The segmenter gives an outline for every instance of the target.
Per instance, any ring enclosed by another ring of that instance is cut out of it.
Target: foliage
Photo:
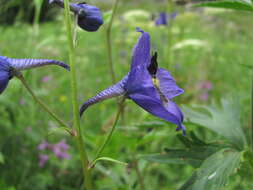
[[[182,7],[176,7],[178,15],[171,28],[172,40],[172,56],[173,62],[170,66],[171,73],[185,90],[185,94],[174,101],[183,104],[186,120],[187,136],[175,132],[175,126],[150,116],[130,101],[126,101],[123,114],[108,145],[94,167],[93,177],[96,189],[111,190],[141,189],[140,181],[143,177],[145,190],[190,189],[252,189],[253,154],[250,148],[250,136],[249,132],[251,71],[253,55],[252,34],[248,29],[253,27],[252,16],[247,12],[218,11],[208,9],[201,12],[194,10],[189,11]],[[13,79],[7,91],[0,96],[0,189],[7,190],[81,189],[82,185],[81,169],[77,148],[69,135],[57,127],[56,123],[33,102],[18,80]],[[152,45],[159,53],[158,61],[161,67],[167,67],[167,38],[168,30],[167,26],[155,27],[151,14],[166,10],[163,1],[131,1],[119,3],[119,9],[112,27],[112,48],[116,78],[119,79],[128,73],[131,60],[131,50],[137,39],[135,30],[136,24],[150,33],[153,40]],[[23,23],[0,27],[0,54],[12,57],[56,58],[68,63],[65,29],[62,20],[63,15],[59,13],[59,19],[52,22],[40,23],[40,32],[35,34],[32,26]],[[111,79],[108,73],[105,39],[105,29],[112,13],[104,14],[105,25],[99,32],[92,34],[77,30],[77,49],[76,53],[78,88],[78,100],[79,104],[111,84]],[[65,120],[72,124],[72,115],[69,88],[70,90],[69,78],[63,70],[45,68],[41,70],[26,71],[24,74],[35,93]],[[88,109],[82,120],[82,127],[88,156],[94,159],[96,148],[102,144],[115,118],[117,105],[116,100],[109,100]],[[54,145],[63,139],[70,146],[69,153],[72,159],[59,159],[51,152],[47,152],[50,158],[44,167],[39,167],[39,144],[45,140]],[[11,7],[0,19],[11,23],[23,20],[33,21],[33,16],[28,19],[22,16],[11,17]],[[201,84],[208,81],[214,86],[207,91]],[[22,12],[33,15],[30,7],[26,6]],[[249,5],[249,2],[238,1],[240,6]],[[236,96],[237,101],[225,100],[231,96]],[[237,3],[225,5],[236,10],[241,7],[230,7]],[[203,93],[208,93],[207,99],[201,99]],[[103,12],[109,11],[105,5]],[[23,15],[20,12],[12,15]],[[41,11],[46,14],[48,9]]]
[[[250,0],[228,0],[224,1],[222,0],[220,1],[206,2],[195,5],[198,7],[207,7],[222,8],[231,9],[241,11],[253,11],[253,2]]]
[[[185,108],[184,111],[186,114],[186,116],[190,121],[191,122],[200,126],[205,127],[216,132],[217,133],[227,138],[230,142],[232,144],[236,147],[242,150],[246,143],[246,139],[242,129],[241,127],[240,116],[240,108],[236,102],[230,102],[226,100],[222,99],[221,102],[221,107],[215,106],[216,105],[206,106],[197,106],[194,108],[201,108],[208,113],[203,113],[192,110],[188,108]]]
[[[55,12],[50,11],[48,8],[48,1],[44,0],[10,0],[12,1],[6,0],[0,0],[0,24],[13,24],[20,21],[23,22],[27,22],[31,23],[39,21],[52,20],[55,14]]]

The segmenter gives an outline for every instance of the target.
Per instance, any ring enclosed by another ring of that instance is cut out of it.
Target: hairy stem
[[[112,127],[104,142],[99,148],[96,154],[95,158],[92,163],[100,157],[104,149],[110,140],[114,131],[118,121],[123,108],[123,104],[125,100],[125,97],[123,97],[123,99],[119,102],[118,111]]]
[[[108,57],[108,61],[109,67],[112,83],[115,84],[116,82],[116,80],[114,68],[112,54],[112,49],[111,32],[112,26],[115,14],[118,6],[119,0],[115,0],[114,7],[113,5],[112,15],[107,28],[106,33],[107,49]]]
[[[51,110],[50,109],[48,106],[37,97],[28,84],[21,73],[14,75],[20,80],[27,90],[31,95],[36,102],[47,112],[56,120],[54,121],[57,121],[60,126],[64,127],[64,128],[67,132],[71,134],[71,131],[69,127],[65,122],[61,120],[59,116],[58,116]]]
[[[81,128],[80,123],[77,95],[77,81],[76,77],[75,58],[74,54],[75,50],[73,40],[71,21],[70,13],[69,0],[64,0],[65,23],[67,31],[67,36],[69,48],[69,62],[71,70],[71,84],[72,102],[74,118],[74,128],[75,128],[77,132],[77,136],[75,137],[78,145],[80,156],[82,164],[84,177],[84,185],[86,189],[87,190],[92,190],[92,186],[91,175],[90,170],[88,170],[89,161],[88,160],[87,154],[85,149],[85,145],[83,140]]]

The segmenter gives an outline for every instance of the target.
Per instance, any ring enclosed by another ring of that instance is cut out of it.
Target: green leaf
[[[165,122],[161,121],[146,121],[148,122],[144,122],[134,125],[138,128],[142,128],[141,127],[145,128],[149,128],[152,127],[152,128],[159,127],[163,127],[169,125]]]
[[[99,161],[107,161],[112,162],[118,164],[124,165],[127,166],[128,164],[124,162],[122,162],[118,160],[108,157],[99,157],[101,158],[97,158],[93,163],[92,166],[93,166]]]
[[[252,70],[253,68],[253,66],[252,65],[244,64],[240,63],[242,64],[239,64],[239,65],[249,69]]]
[[[238,173],[241,177],[244,177],[242,178],[250,181],[252,180],[253,170],[253,152],[250,150],[246,150],[248,151],[244,151],[241,157],[240,169]]]
[[[0,164],[4,164],[4,157],[2,153],[0,151]]]
[[[234,173],[239,166],[240,162],[240,152],[236,151],[232,149],[224,149],[220,151],[215,153],[205,160],[201,166],[179,190],[218,190],[225,186],[227,183],[230,175]]]
[[[171,164],[189,164],[193,166],[194,167],[199,167],[205,159],[212,155],[214,153],[221,149],[223,149],[228,146],[225,145],[212,143],[213,144],[209,144],[205,142],[200,139],[192,132],[189,132],[190,136],[185,136],[179,135],[177,136],[180,141],[185,145],[186,149],[174,149],[164,148],[165,152],[161,153],[145,155],[140,155],[139,158],[152,162]]]
[[[184,112],[189,121],[200,126],[205,127],[223,136],[229,140],[231,144],[240,149],[244,149],[243,148],[246,143],[246,139],[245,136],[241,127],[240,118],[240,107],[238,103],[232,102],[230,102],[226,100],[222,100],[221,102],[221,106],[220,107],[216,105],[206,106],[194,106],[194,108],[202,109],[202,110],[206,112],[206,113],[192,109],[188,108],[184,106],[183,109]]]
[[[71,135],[75,135],[73,130],[72,132],[71,129],[66,127],[53,127],[55,128],[50,128],[48,134],[47,135],[49,136],[57,134],[61,134],[59,135],[66,134],[67,133]]]
[[[145,155],[141,155],[140,158],[152,162],[154,162],[166,164],[189,164],[193,166],[194,167],[199,167],[203,161],[205,159],[216,151],[217,151],[217,147],[211,146],[204,146],[202,147],[194,147],[190,149],[171,149],[165,148],[165,153],[153,154]]]
[[[235,1],[218,1],[202,3],[195,5],[193,6],[200,7],[206,7],[223,8],[236,10],[245,11],[253,11],[253,9],[252,2],[245,1],[239,0],[241,1],[237,1],[233,0]]]

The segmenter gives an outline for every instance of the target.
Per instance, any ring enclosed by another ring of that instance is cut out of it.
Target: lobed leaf
[[[223,136],[229,140],[231,144],[240,149],[242,149],[246,143],[246,138],[244,133],[241,127],[239,106],[237,103],[228,101],[223,99],[221,102],[221,107],[217,106],[218,105],[204,106],[194,106],[194,108],[200,108],[204,109],[207,113],[202,112],[192,109],[185,107],[183,107],[184,112],[189,121],[200,126],[205,127]]]
[[[239,166],[240,162],[240,152],[237,151],[232,149],[224,149],[215,153],[205,160],[199,169],[195,172],[193,174],[190,178],[179,190],[207,190],[205,189],[212,190],[218,190],[225,186],[227,183],[230,175],[234,173]]]

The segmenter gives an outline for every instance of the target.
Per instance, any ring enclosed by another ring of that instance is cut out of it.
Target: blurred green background
[[[245,12],[235,12],[221,9],[195,8],[183,3],[177,3],[174,8],[177,13],[176,19],[167,26],[156,26],[154,20],[159,13],[167,10],[167,1],[155,0],[125,1],[121,0],[112,29],[113,49],[113,61],[118,81],[129,71],[132,49],[138,38],[139,34],[134,30],[137,26],[150,33],[152,42],[152,49],[158,51],[158,60],[161,67],[169,69],[179,85],[185,90],[184,94],[174,100],[179,104],[189,106],[195,104],[207,105],[213,102],[218,102],[222,99],[236,98],[241,106],[241,116],[244,129],[248,135],[250,110],[251,72],[246,65],[250,65],[253,59],[253,51],[252,14]],[[12,79],[6,91],[0,97],[0,190],[70,190],[79,189],[82,184],[82,170],[77,150],[71,138],[62,131],[57,130],[57,124],[36,104],[17,79]],[[142,155],[163,152],[164,148],[180,148],[184,146],[178,138],[181,133],[176,131],[173,124],[163,122],[145,112],[131,101],[127,101],[124,114],[119,123],[111,141],[104,151],[103,155],[129,163],[128,167],[106,162],[102,162],[97,165],[93,178],[98,190],[121,190],[140,189],[137,172],[141,172],[146,190],[170,190],[179,188],[190,176],[194,169],[191,165],[177,165],[149,162],[138,157]],[[63,10],[44,1],[20,0],[0,0],[0,54],[6,56],[14,58],[39,58],[56,59],[68,63],[68,50],[65,25],[63,19]],[[78,42],[76,50],[76,56],[78,71],[78,98],[80,104],[98,92],[112,84],[109,72],[106,44],[106,35],[107,19],[105,23],[97,33],[89,33],[78,29]],[[24,72],[25,77],[37,95],[66,121],[71,123],[72,113],[70,95],[70,76],[65,70],[51,66]],[[89,108],[82,119],[82,126],[90,157],[94,157],[96,148],[102,143],[112,123],[117,111],[116,99],[112,99],[96,105]],[[64,140],[70,147],[67,151],[71,159],[58,159],[51,150],[38,150],[38,146],[44,141],[54,144]],[[225,189],[253,189],[253,183],[245,176],[234,176]],[[220,137],[209,131],[186,123],[187,131],[193,131],[204,141],[219,141]],[[103,13],[110,11],[114,1],[90,0],[88,2],[100,7]],[[39,157],[41,153],[49,155],[49,159],[43,167],[39,167]],[[171,41],[171,45],[168,49],[168,37]]]

